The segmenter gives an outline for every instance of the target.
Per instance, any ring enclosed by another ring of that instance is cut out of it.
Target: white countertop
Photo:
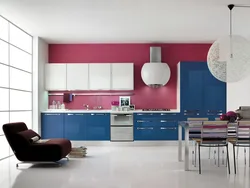
[[[131,113],[180,113],[180,110],[178,109],[172,109],[169,111],[144,111],[141,109],[130,111],[114,111],[106,109],[100,110],[75,110],[59,109],[49,109],[45,111],[42,111],[42,113],[113,113],[118,114],[129,113],[133,114]]]

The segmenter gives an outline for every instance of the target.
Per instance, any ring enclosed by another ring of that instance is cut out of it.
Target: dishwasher
[[[116,142],[123,141],[134,141],[133,126],[133,113],[111,113],[111,141],[118,141]]]

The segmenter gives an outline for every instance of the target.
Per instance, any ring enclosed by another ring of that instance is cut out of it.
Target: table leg
[[[178,125],[178,161],[181,162],[182,160],[182,126],[180,125]]]
[[[189,169],[189,128],[187,125],[185,128],[185,157],[184,161],[185,165],[185,171],[188,171]]]

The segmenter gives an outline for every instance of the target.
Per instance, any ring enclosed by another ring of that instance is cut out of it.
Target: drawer
[[[134,114],[111,114],[110,118],[111,124],[112,125],[132,125],[134,124],[133,115]]]

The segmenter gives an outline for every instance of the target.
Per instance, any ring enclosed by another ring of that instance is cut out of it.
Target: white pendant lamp
[[[214,42],[210,48],[207,57],[207,62],[209,70],[214,77],[223,82],[236,82],[241,80],[245,78],[249,75],[250,67],[250,42],[242,36],[232,35],[232,10],[236,5],[227,5],[230,10],[230,35],[219,39]],[[240,7],[242,6],[237,6]]]

